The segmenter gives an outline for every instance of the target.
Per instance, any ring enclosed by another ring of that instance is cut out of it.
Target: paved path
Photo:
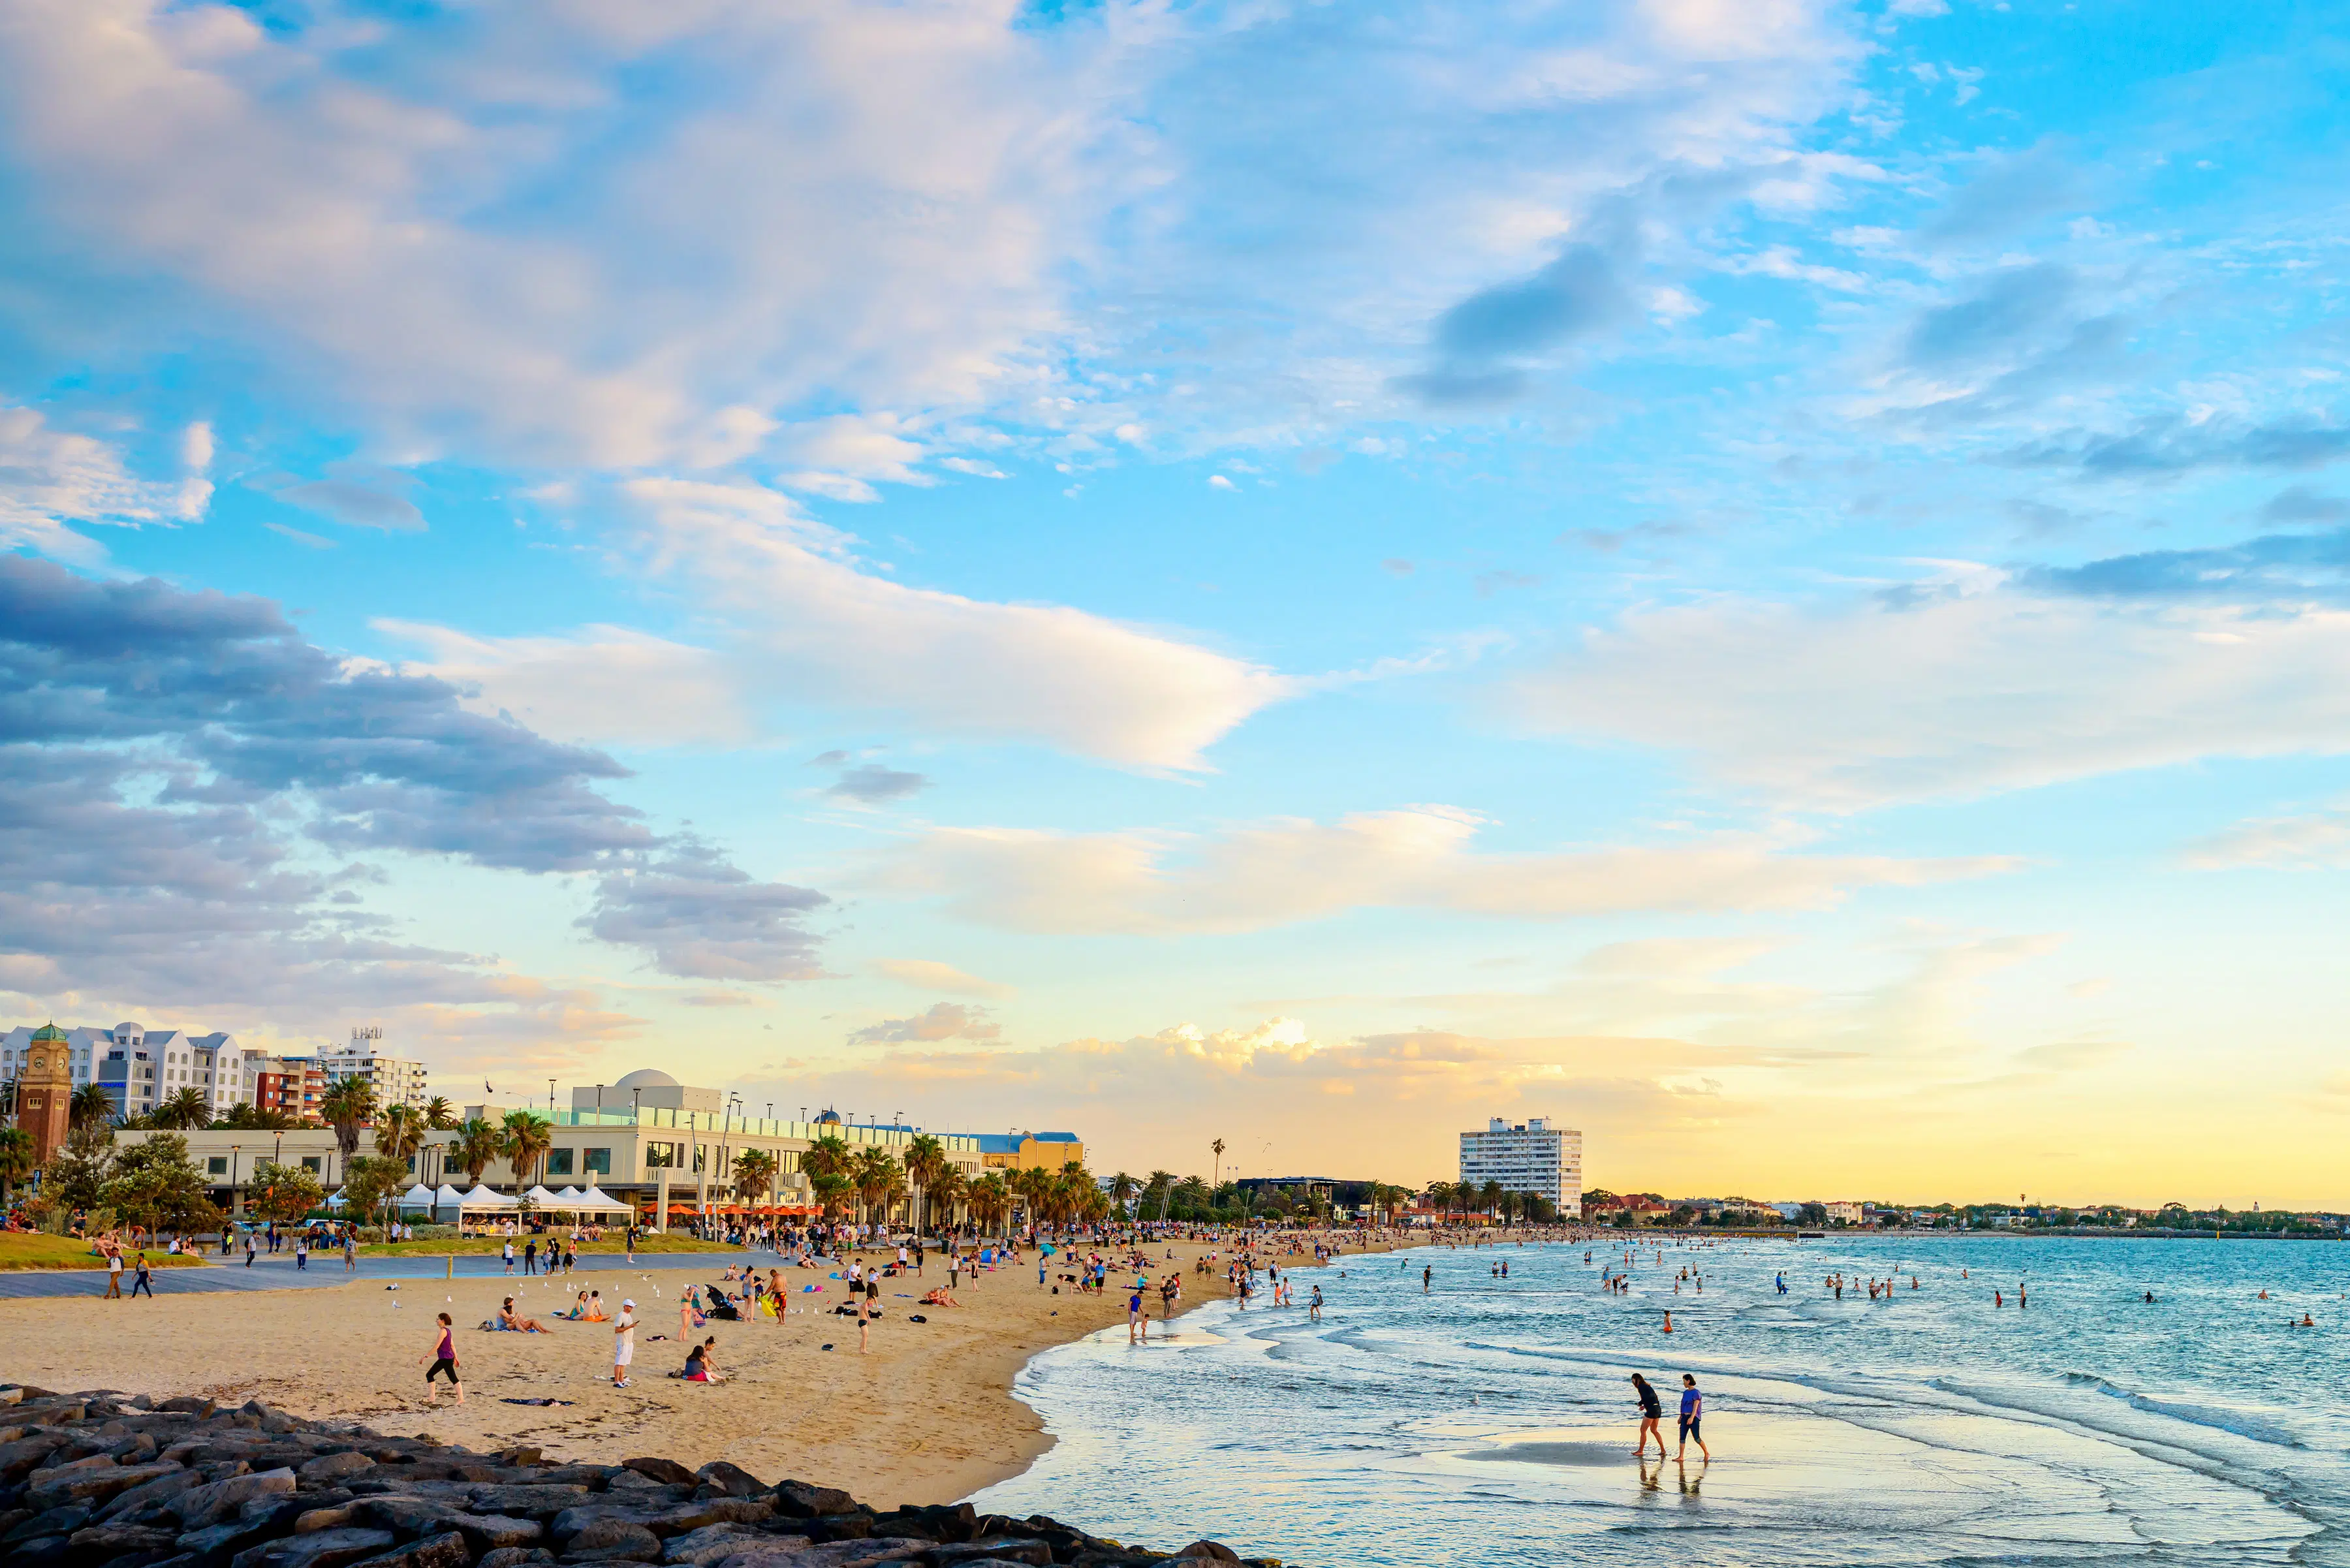
[[[339,1253],[318,1253],[306,1269],[296,1269],[290,1255],[262,1256],[248,1269],[240,1255],[229,1262],[153,1270],[153,1289],[159,1294],[329,1287],[346,1284],[446,1279],[450,1260],[444,1257],[360,1258],[356,1273],[345,1271]],[[632,1264],[621,1254],[586,1254],[578,1258],[576,1275],[691,1269],[715,1282],[723,1277],[728,1265],[752,1262],[764,1268],[775,1264],[774,1256],[709,1252],[680,1254],[646,1253]],[[105,1270],[28,1270],[0,1272],[0,1299],[103,1295],[107,1277]],[[504,1277],[504,1262],[496,1254],[456,1256],[454,1276],[470,1279]],[[524,1280],[518,1259],[514,1279]],[[130,1272],[126,1268],[124,1290],[128,1293]]]

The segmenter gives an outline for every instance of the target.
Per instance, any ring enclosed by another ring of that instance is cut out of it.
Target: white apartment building
[[[1479,1188],[1489,1180],[1497,1181],[1504,1190],[1539,1195],[1568,1213],[1580,1208],[1583,1188],[1581,1168],[1582,1136],[1578,1130],[1553,1127],[1546,1117],[1534,1117],[1515,1125],[1496,1116],[1482,1132],[1464,1132],[1460,1135],[1460,1181]]]
[[[421,1062],[386,1054],[380,1048],[380,1029],[355,1030],[350,1044],[317,1054],[315,1061],[329,1084],[354,1077],[366,1081],[373,1090],[377,1106],[383,1109],[399,1103],[421,1111],[430,1097],[428,1071]]]
[[[216,1116],[252,1098],[260,1064],[269,1060],[264,1053],[246,1050],[224,1032],[193,1034],[179,1030],[150,1030],[136,1022],[123,1022],[109,1029],[82,1026],[67,1030],[75,1087],[96,1082],[106,1087],[120,1115],[146,1114],[183,1086],[201,1089]],[[36,1025],[26,1024],[0,1035],[0,1079],[13,1078],[23,1070],[24,1054]]]

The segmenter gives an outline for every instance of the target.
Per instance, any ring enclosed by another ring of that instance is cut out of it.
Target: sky
[[[312,1049],[372,1023],[452,1092],[561,1097],[650,1064],[787,1117],[823,1106],[949,1130],[1074,1129],[1098,1171],[1450,1179],[1461,1129],[1539,1115],[1583,1131],[1589,1184],[1678,1195],[2350,1207],[2350,5],[1949,0],[1584,0],[1578,4],[741,0],[17,0],[0,24],[0,1017],[233,1030],[249,1044]]]

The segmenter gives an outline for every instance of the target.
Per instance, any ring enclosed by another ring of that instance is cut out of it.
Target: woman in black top
[[[1630,1376],[1641,1409],[1638,1444],[1636,1448],[1636,1455],[1644,1457],[1647,1442],[1650,1437],[1656,1438],[1660,1459],[1663,1456],[1663,1441],[1659,1425],[1662,1413],[1660,1399],[1657,1393],[1642,1376],[1636,1372]]]

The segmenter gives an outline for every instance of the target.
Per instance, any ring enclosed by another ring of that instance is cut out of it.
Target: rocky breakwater
[[[1204,1540],[1170,1552],[1128,1545],[1034,1515],[1024,1521],[978,1513],[968,1504],[879,1511],[837,1490],[790,1480],[771,1485],[723,1460],[691,1470],[668,1459],[635,1457],[616,1464],[550,1462],[527,1446],[484,1455],[422,1438],[386,1437],[361,1427],[302,1420],[255,1401],[230,1407],[199,1397],[154,1400],[104,1392],[63,1395],[28,1386],[0,1389],[0,1561],[14,1568],[519,1568],[533,1564],[663,1564],[706,1568],[981,1568],[1073,1563],[1080,1568],[1208,1568],[1219,1563],[1278,1567]]]

